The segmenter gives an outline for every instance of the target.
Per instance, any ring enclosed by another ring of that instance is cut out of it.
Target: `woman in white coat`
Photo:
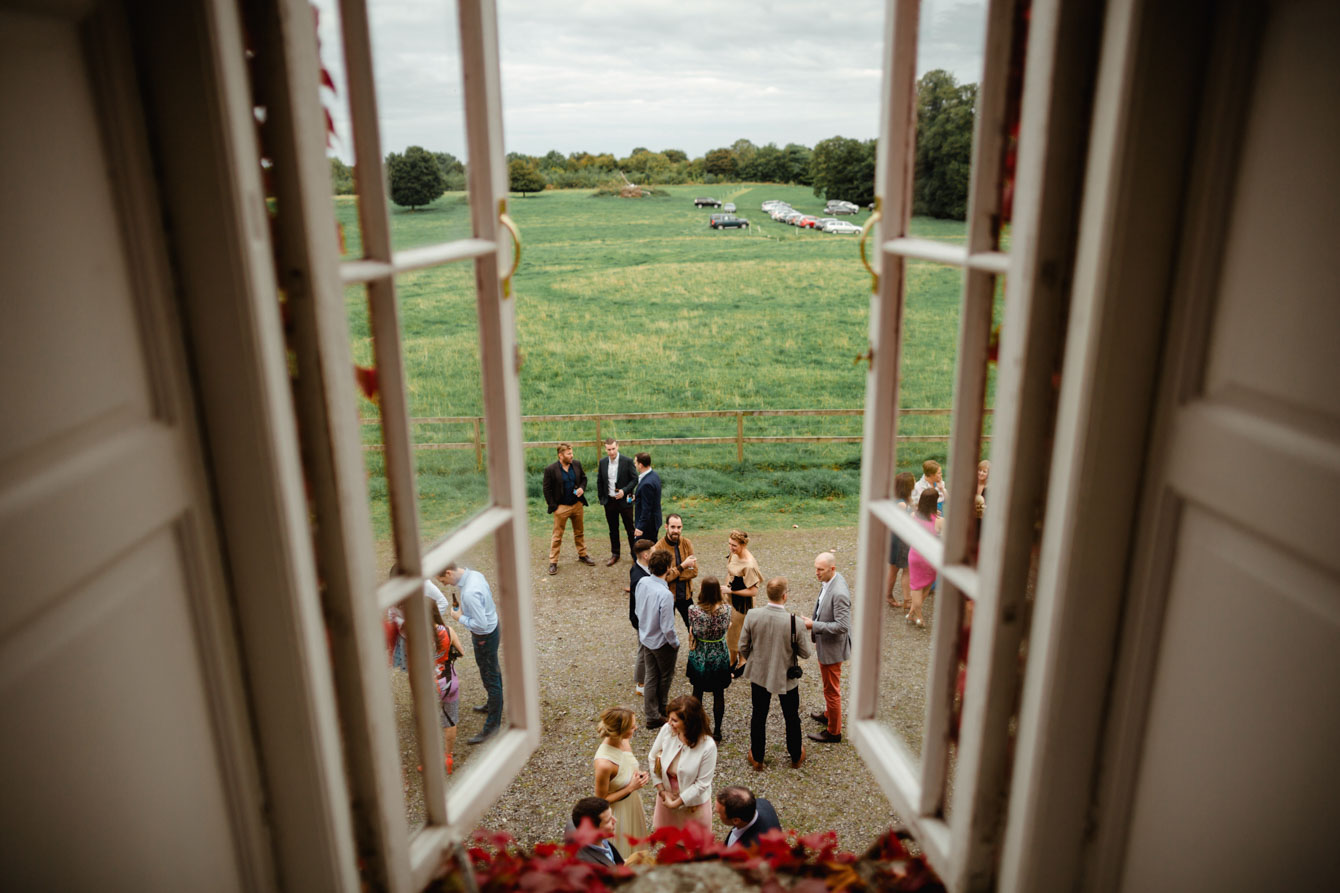
[[[712,789],[717,756],[716,743],[708,732],[708,720],[699,700],[691,696],[681,696],[671,701],[667,708],[668,721],[661,728],[649,752],[648,762],[652,769],[651,776],[657,791],[652,830],[667,826],[682,827],[689,821],[696,821],[710,831],[712,818]]]

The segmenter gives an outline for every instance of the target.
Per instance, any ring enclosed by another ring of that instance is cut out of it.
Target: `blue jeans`
[[[487,695],[487,715],[483,731],[486,735],[500,728],[503,707],[503,689],[502,678],[498,660],[498,653],[500,642],[500,629],[496,627],[490,634],[482,635],[472,633],[471,639],[475,658],[483,685]]]

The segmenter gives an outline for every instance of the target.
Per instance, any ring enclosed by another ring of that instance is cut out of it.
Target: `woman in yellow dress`
[[[739,530],[733,530],[729,533],[726,582],[730,590],[732,614],[726,637],[730,661],[737,678],[743,673],[743,662],[739,657],[738,645],[746,613],[752,608],[763,577],[756,561],[747,547],[749,540],[747,533]]]
[[[595,780],[594,795],[608,801],[616,822],[616,835],[612,843],[626,861],[635,848],[629,845],[628,837],[643,838],[648,834],[640,789],[650,781],[649,773],[640,770],[638,760],[631,750],[631,738],[636,728],[635,714],[630,710],[622,707],[612,707],[602,713],[598,731],[603,740],[596,752],[593,761]],[[646,849],[645,843],[635,849]]]

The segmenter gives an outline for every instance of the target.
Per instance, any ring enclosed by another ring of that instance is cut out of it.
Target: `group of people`
[[[460,678],[455,666],[456,660],[464,654],[460,635],[445,621],[448,617],[459,622],[468,632],[486,700],[471,709],[485,716],[482,731],[466,740],[469,745],[480,745],[500,729],[504,702],[502,676],[498,658],[500,639],[497,610],[490,587],[483,574],[452,562],[435,578],[439,584],[457,588],[450,601],[431,581],[424,581],[423,593],[433,630],[435,672],[439,697],[439,716],[443,737],[446,770],[449,775],[454,769],[454,749],[459,721]],[[391,608],[383,621],[389,659],[394,667],[406,669],[404,615],[398,608]],[[399,575],[399,565],[391,569],[392,576]]]
[[[633,459],[620,455],[617,440],[607,438],[604,443],[605,457],[599,461],[597,480],[597,499],[604,508],[610,534],[611,554],[605,566],[614,566],[620,559],[619,524],[623,524],[631,554],[635,541],[648,533],[654,537],[661,525],[661,482],[648,453],[640,452]],[[552,575],[557,573],[561,545],[565,529],[570,520],[579,563],[595,567],[585,544],[584,509],[589,504],[586,493],[587,477],[580,461],[575,458],[571,444],[564,442],[557,445],[557,460],[545,468],[542,477],[542,491],[548,513],[554,516],[547,572]]]
[[[638,723],[632,710],[615,706],[602,714],[599,730],[602,741],[594,757],[594,796],[579,801],[572,814],[573,828],[584,820],[611,833],[611,840],[583,850],[592,860],[616,863],[631,855],[627,838],[647,836],[640,788],[652,783],[656,790],[652,828],[696,821],[710,828],[713,778],[725,719],[725,691],[738,678],[750,686],[749,765],[758,772],[766,768],[766,723],[774,696],[782,713],[789,766],[798,770],[806,759],[799,695],[802,661],[816,656],[824,704],[809,717],[823,726],[806,737],[822,744],[842,741],[841,671],[851,652],[851,592],[830,551],[813,559],[818,594],[812,611],[800,616],[789,610],[790,584],[784,576],[765,580],[742,529],[728,533],[721,577],[700,574],[699,559],[678,512],[661,517],[661,481],[645,451],[629,460],[609,438],[597,472],[597,496],[605,509],[611,547],[606,566],[617,565],[625,537],[634,560],[629,577],[629,620],[636,634],[634,682],[647,728],[656,732],[643,772],[630,744]],[[480,744],[500,729],[503,706],[497,610],[484,575],[452,563],[435,580],[458,590],[450,602],[438,587],[425,580],[424,591],[433,625],[447,772],[452,771],[460,684],[454,661],[464,653],[460,636],[445,623],[449,617],[468,629],[487,701],[472,709],[486,715],[484,728],[467,743]],[[583,509],[587,502],[587,478],[569,443],[563,443],[543,475],[543,495],[554,520],[547,572],[556,573],[564,530],[571,520],[579,562],[595,566],[584,541]],[[934,567],[895,536],[890,547],[887,599],[914,625],[923,627],[922,606],[937,580]],[[939,463],[927,459],[920,481],[901,473],[894,479],[898,505],[934,536],[939,534],[947,489]],[[717,814],[733,828],[730,843],[777,823],[772,806],[733,786],[717,794]],[[689,645],[684,671],[693,693],[669,699],[682,642],[674,618],[682,619]],[[394,664],[404,667],[402,618],[394,608],[387,616],[387,647]],[[983,460],[978,471],[976,507],[981,518],[990,463]],[[707,693],[712,693],[712,720],[703,708]],[[903,599],[894,597],[901,576]]]
[[[630,743],[638,725],[633,710],[612,706],[601,715],[598,731],[602,740],[593,758],[594,796],[583,798],[574,806],[567,830],[569,834],[586,821],[606,838],[578,850],[578,858],[607,865],[622,864],[646,844],[630,841],[647,837],[648,831],[641,789],[651,783],[656,791],[651,830],[667,827],[682,827],[693,821],[710,830],[713,811],[730,829],[724,843],[750,845],[765,831],[781,827],[773,806],[744,787],[732,786],[719,790],[713,800],[712,790],[718,754],[701,702],[694,695],[677,697],[667,705],[667,720],[661,726],[646,757],[649,770],[642,770]]]
[[[895,535],[891,535],[886,597],[890,606],[904,611],[905,621],[924,629],[923,604],[937,582],[937,572],[924,556]],[[943,520],[941,514],[948,493],[940,464],[933,459],[923,462],[923,476],[918,480],[910,473],[899,473],[894,480],[894,489],[898,507],[934,536],[940,536]],[[982,519],[985,509],[987,488],[991,464],[989,460],[982,460],[978,463],[974,509],[976,519]],[[900,575],[903,580],[901,590],[903,597],[900,601],[895,595]]]

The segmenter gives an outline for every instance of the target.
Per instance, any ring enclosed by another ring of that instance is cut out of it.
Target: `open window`
[[[912,208],[916,109],[916,58],[920,5],[916,0],[890,0],[887,17],[882,121],[877,162],[877,220],[862,238],[862,257],[871,245],[872,288],[857,582],[853,621],[852,738],[871,771],[950,889],[980,888],[993,876],[1011,758],[1010,727],[1019,691],[1021,647],[1026,637],[1029,570],[1039,541],[1059,356],[1084,150],[1093,59],[1084,49],[1096,33],[1093,18],[1064,3],[995,0],[987,5],[983,67],[977,99],[965,244],[955,245],[915,237],[908,231]],[[960,269],[962,278],[943,535],[938,539],[897,506],[894,491],[898,443],[900,357],[905,347],[904,312],[912,260]],[[880,674],[890,533],[921,553],[939,574],[919,750],[880,712],[888,710]],[[981,524],[975,518],[973,481],[983,452],[986,417],[992,410],[990,496]],[[995,362],[994,407],[987,406],[991,362]],[[974,606],[970,633],[962,628],[968,600]],[[960,653],[966,653],[965,683],[959,696]]]

